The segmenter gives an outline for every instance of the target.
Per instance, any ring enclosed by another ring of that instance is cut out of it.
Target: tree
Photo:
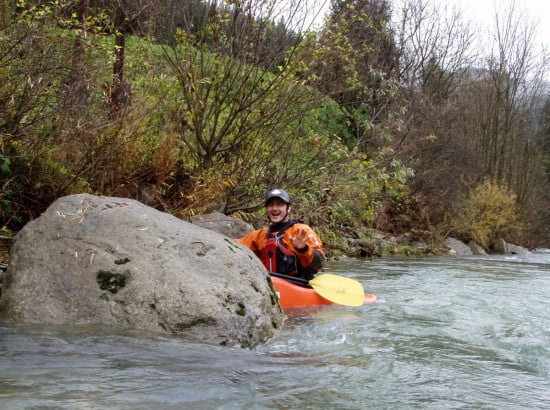
[[[395,25],[400,53],[400,76],[408,102],[405,130],[397,139],[396,151],[402,154],[409,153],[417,170],[413,188],[427,198],[431,198],[431,217],[434,222],[441,221],[454,201],[466,194],[468,185],[479,183],[488,177],[512,189],[519,203],[528,208],[529,200],[536,197],[539,190],[541,158],[535,147],[534,113],[540,105],[542,77],[546,66],[543,54],[534,49],[535,25],[512,4],[495,15],[494,42],[473,48],[477,39],[458,9],[446,14],[432,2],[421,0],[404,1]]]
[[[517,195],[520,203],[525,203],[534,192],[537,181],[541,180],[540,155],[536,151],[535,138],[536,130],[533,126],[536,113],[542,102],[543,81],[547,65],[545,61],[546,55],[535,48],[536,27],[512,3],[509,8],[496,13],[494,39],[490,54],[485,57],[486,71],[479,76],[479,80],[473,83],[477,98],[472,101],[474,111],[478,114],[472,117],[478,131],[476,136],[471,135],[472,141],[482,155],[485,174],[512,187]]]
[[[359,146],[364,152],[374,152],[390,137],[391,131],[399,121],[398,110],[395,106],[399,93],[395,77],[397,66],[395,47],[389,27],[390,11],[388,2],[384,0],[356,0],[354,1],[333,1],[330,17],[317,38],[312,39],[309,69],[304,75],[310,84],[339,103],[343,117],[341,123],[345,126],[344,133],[339,136],[350,146]]]
[[[508,235],[515,235],[522,230],[521,213],[515,196],[506,186],[496,183],[490,179],[486,179],[470,190],[464,203],[455,207],[457,213],[450,225],[453,232],[466,240],[472,240],[484,247],[488,248],[495,240],[500,238],[513,239]]]
[[[113,72],[113,81],[110,92],[111,96],[110,103],[113,112],[119,111],[124,105],[129,93],[126,88],[124,82],[125,47],[125,42],[127,26],[127,21],[126,0],[119,0],[115,10],[114,25],[115,38]]]
[[[140,16],[146,14],[149,8],[153,7],[154,2],[145,0],[129,4],[127,0],[117,0],[113,6],[114,8],[112,27],[115,39],[114,44],[113,74],[112,83],[109,89],[109,102],[112,113],[116,113],[122,109],[128,102],[130,98],[130,84],[125,81],[126,37],[132,31],[132,27],[139,34],[143,25],[142,20],[146,20]]]
[[[123,118],[111,119],[102,92],[112,78],[108,67],[112,66],[100,37],[109,32],[104,9],[92,9],[88,0],[72,0],[60,2],[12,2],[6,10],[10,18],[1,21],[2,52],[0,56],[0,73],[10,81],[0,81],[0,133],[2,140],[1,157],[2,204],[9,203],[8,212],[2,215],[2,223],[14,229],[41,211],[59,195],[93,189],[100,193],[107,182],[118,185],[109,175],[120,174],[120,150],[127,141],[119,137],[124,127]]]
[[[276,38],[266,36],[272,26],[273,2],[248,0],[244,2],[210,2],[207,10],[191,10],[184,5],[174,4],[172,14],[179,17],[181,28],[174,27],[175,41],[164,47],[166,60],[173,69],[179,81],[174,96],[178,101],[174,115],[180,118],[179,132],[182,140],[199,166],[203,168],[211,167],[219,155],[237,149],[259,132],[274,133],[295,117],[293,113],[300,112],[292,108],[304,103],[305,94],[299,91],[300,84],[291,81],[293,73],[291,68],[296,54],[292,49],[288,50],[286,40],[286,32],[279,29],[280,37]],[[279,65],[281,52],[287,52],[284,65]]]
[[[547,170],[547,175],[550,180],[550,95],[547,94],[544,101],[543,105],[540,111],[539,117],[536,123],[537,129],[538,139],[538,146],[544,154],[546,158]]]
[[[5,1],[2,6],[3,17],[0,22],[0,35],[2,39],[0,47],[0,76],[6,81],[0,81],[0,127],[2,167],[0,178],[2,189],[0,200],[2,213],[0,224],[11,229],[16,228],[36,212],[42,202],[50,202],[55,189],[43,189],[45,169],[49,166],[42,154],[51,146],[59,142],[59,137],[53,130],[52,124],[56,111],[56,106],[62,106],[62,101],[66,101],[59,89],[67,84],[73,72],[71,66],[75,42],[60,36],[55,27],[61,23],[60,12],[62,7],[58,4],[43,3],[29,4],[22,2],[7,5]]]
[[[437,227],[443,222],[449,209],[465,188],[464,182],[478,175],[478,154],[465,142],[461,124],[468,121],[455,101],[465,92],[463,79],[475,57],[473,46],[473,31],[459,10],[430,0],[404,0],[394,2],[394,17],[392,27],[396,37],[396,46],[399,57],[399,77],[405,103],[402,129],[397,132],[392,146],[399,157],[416,170],[410,185],[411,191],[424,205],[429,227]]]
[[[180,199],[182,212],[206,212],[214,210],[225,212],[251,211],[259,204],[269,184],[283,184],[289,188],[306,184],[310,175],[315,175],[326,157],[323,146],[315,143],[315,136],[310,130],[312,111],[323,102],[324,96],[306,86],[295,75],[302,66],[302,49],[300,45],[300,34],[290,29],[300,24],[292,17],[297,13],[296,8],[280,9],[280,1],[249,0],[244,1],[213,1],[194,8],[195,2],[173,2],[159,14],[155,26],[163,26],[160,37],[163,61],[169,68],[158,67],[156,84],[168,91],[162,101],[164,121],[181,143],[180,159],[176,173],[187,177],[173,180],[172,193]],[[293,2],[293,6],[299,6],[301,2]],[[172,17],[168,22],[166,16]]]

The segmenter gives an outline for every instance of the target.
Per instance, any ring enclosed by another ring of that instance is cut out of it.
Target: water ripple
[[[0,398],[3,408],[122,409],[178,408],[229,409],[338,408],[347,409],[456,408],[541,409],[550,407],[550,321],[548,313],[548,296],[550,292],[550,252],[526,257],[414,258],[339,261],[328,267],[331,272],[360,280],[368,293],[378,295],[378,302],[357,308],[331,306],[302,312],[288,318],[280,334],[265,345],[251,350],[197,344],[178,337],[157,336],[135,332],[114,332],[108,329],[0,325]]]

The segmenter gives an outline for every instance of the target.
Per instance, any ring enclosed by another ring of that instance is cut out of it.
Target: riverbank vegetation
[[[329,246],[343,236],[367,239],[373,230],[395,235],[406,233],[429,244],[450,234],[462,240],[476,240],[486,246],[498,236],[522,245],[550,247],[550,104],[546,52],[538,48],[532,22],[515,6],[499,11],[492,42],[484,45],[459,11],[446,12],[435,2],[420,0],[365,0],[333,1],[330,13],[319,28],[308,27],[305,2],[266,0],[187,1],[147,0],[77,0],[43,1],[7,0],[0,5],[0,226],[7,237],[46,209],[56,197],[81,192],[134,198],[184,219],[196,214],[216,211],[261,223],[264,193],[271,187],[283,187],[292,193],[296,213],[315,226]]]

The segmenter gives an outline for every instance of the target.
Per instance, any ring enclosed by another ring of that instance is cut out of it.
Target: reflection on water
[[[526,257],[499,257],[350,260],[334,262],[328,268],[332,272],[361,281],[367,292],[378,295],[378,302],[357,308],[332,306],[295,312],[287,320],[281,333],[267,344],[253,350],[196,344],[181,338],[130,332],[115,332],[111,329],[76,327],[46,327],[34,325],[0,325],[0,398],[3,408],[228,408],[350,408],[505,408],[550,408],[550,325],[548,299],[550,288],[550,252]]]

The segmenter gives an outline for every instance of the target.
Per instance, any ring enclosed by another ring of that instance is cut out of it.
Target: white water
[[[550,408],[550,253],[538,253],[527,257],[500,257],[351,260],[332,263],[326,271],[354,278],[362,282],[367,292],[378,295],[378,303],[357,308],[329,307],[297,314],[288,319],[282,332],[265,346],[252,350],[195,344],[176,337],[161,337],[135,333],[116,333],[103,329],[0,325],[0,408],[46,408],[127,409],[133,408],[254,409],[474,408],[503,409]]]

